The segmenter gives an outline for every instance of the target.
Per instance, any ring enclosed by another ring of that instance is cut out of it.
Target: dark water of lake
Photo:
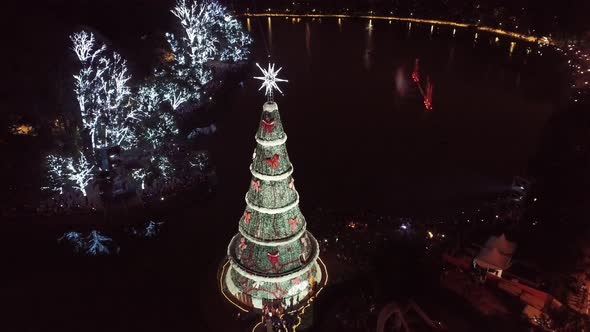
[[[556,59],[549,54],[537,56],[537,47],[518,42],[510,53],[510,40],[481,34],[474,43],[474,32],[444,27],[435,27],[432,36],[428,25],[389,24],[385,21],[323,19],[294,21],[280,18],[252,18],[248,24],[255,40],[254,59],[264,65],[270,51],[273,61],[284,68],[281,74],[290,81],[282,86],[285,95],[276,97],[288,136],[288,149],[292,160],[303,212],[318,207],[355,211],[372,209],[398,215],[434,215],[460,207],[505,189],[513,175],[526,173],[528,160],[535,153],[541,132],[561,99],[564,78],[560,75]],[[19,245],[19,254],[7,260],[10,272],[3,297],[11,304],[10,315],[22,330],[77,330],[83,325],[88,331],[183,330],[216,330],[217,325],[230,320],[227,308],[216,289],[216,269],[230,238],[236,231],[250,177],[248,169],[254,144],[254,136],[264,98],[258,90],[258,81],[248,79],[226,98],[226,107],[217,119],[218,133],[213,140],[211,150],[220,181],[215,197],[203,206],[185,205],[162,212],[162,220],[169,222],[168,232],[155,243],[124,247],[120,258],[91,261],[63,259],[50,248],[55,240],[23,227],[11,235],[10,250]],[[410,76],[415,58],[420,58],[422,76],[429,75],[434,87],[434,110],[426,112]],[[37,148],[29,147],[31,154],[42,154]],[[251,76],[259,75],[252,64]]]
[[[290,81],[283,85],[285,95],[276,98],[289,136],[288,149],[295,166],[295,174],[304,205],[361,208],[389,209],[399,214],[434,213],[463,204],[468,200],[504,191],[514,175],[526,174],[528,159],[535,153],[539,136],[562,92],[563,80],[550,55],[542,57],[536,55],[537,46],[516,42],[511,53],[511,40],[502,38],[496,43],[493,36],[480,34],[474,43],[474,32],[458,29],[454,37],[452,27],[434,27],[432,35],[430,25],[415,25],[410,30],[407,23],[381,21],[324,19],[295,21],[282,18],[249,18],[249,25],[256,40],[255,60],[265,64],[270,49],[271,60],[284,67],[281,74]],[[256,92],[258,81],[248,80],[245,87],[235,95],[233,107],[219,122],[220,134],[217,154],[222,183],[228,185],[228,200],[239,183],[247,183],[249,175],[247,168],[253,145],[252,137],[264,97]],[[420,59],[421,76],[429,76],[434,86],[434,109],[426,113],[417,89],[410,77],[416,57]],[[235,205],[242,198],[239,189]]]

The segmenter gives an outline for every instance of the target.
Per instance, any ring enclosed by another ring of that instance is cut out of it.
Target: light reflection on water
[[[305,46],[308,57],[311,57],[311,34],[310,23],[308,22],[306,22],[305,27]]]
[[[449,49],[449,53],[447,65],[447,69],[450,70],[451,70],[452,64],[454,58],[455,52],[455,46],[451,46]]]
[[[371,55],[373,51],[373,40],[372,35],[374,27],[370,18],[366,28],[367,34],[366,39],[366,43],[364,52],[363,61],[365,67],[368,71],[371,67]]]
[[[267,18],[268,36],[268,41],[270,49],[272,49],[273,44],[272,27],[272,21],[271,17],[269,17]]]
[[[510,44],[509,55],[512,57],[514,51],[515,45],[516,47],[516,42],[512,41]]]

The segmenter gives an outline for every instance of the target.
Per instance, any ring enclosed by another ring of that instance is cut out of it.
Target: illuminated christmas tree
[[[293,169],[286,148],[287,136],[283,129],[277,104],[272,99],[273,88],[280,91],[275,83],[285,81],[276,77],[280,69],[276,71],[270,64],[267,70],[260,68],[265,76],[258,78],[264,81],[261,89],[265,88],[269,100],[264,104],[260,124],[255,137],[256,145],[250,169],[252,177],[246,196],[246,207],[239,221],[239,232],[232,239],[228,247],[226,264],[222,267],[220,283],[223,292],[226,297],[244,311],[263,308],[267,305],[278,304],[287,311],[296,312],[307,304],[317,293],[327,279],[326,269],[319,259],[319,249],[318,242],[306,229],[306,221],[299,207],[300,198],[294,184]]]

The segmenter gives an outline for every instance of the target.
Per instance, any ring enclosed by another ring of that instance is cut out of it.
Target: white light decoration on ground
[[[161,228],[164,223],[165,222],[156,222],[158,221],[149,220],[149,221],[141,226],[137,227],[134,227],[129,230],[132,235],[144,238],[154,238],[158,236],[160,232]]]
[[[92,230],[86,237],[81,233],[72,231],[64,234],[62,237],[58,238],[58,242],[62,243],[64,242],[68,244],[75,253],[81,253],[92,256],[103,255],[107,255],[119,252],[119,248],[110,237],[105,236],[96,230]]]
[[[111,254],[111,251],[114,251],[114,253],[118,253],[119,249],[114,243],[112,239],[108,237],[103,235],[96,230],[92,230],[90,234],[86,237],[85,252],[86,254],[95,256],[96,255],[106,255]]]
[[[73,182],[72,188],[82,191],[83,196],[87,196],[86,188],[92,181],[94,176],[93,172],[94,168],[87,159],[84,154],[80,154],[80,157],[76,159],[74,158],[67,158],[65,164],[67,171],[67,178]]]
[[[288,82],[288,80],[277,78],[278,74],[282,68],[282,67],[275,71],[275,65],[268,63],[268,69],[263,69],[257,62],[256,66],[260,69],[264,76],[254,77],[255,79],[262,80],[263,82],[259,90],[265,89],[265,94],[267,97],[269,102],[273,100],[273,90],[275,89],[282,94],[282,92],[278,86],[276,82]]]
[[[163,225],[163,222],[161,222],[149,221],[147,225],[146,226],[144,236],[148,238],[151,238],[157,236],[159,233],[161,225]]]
[[[84,251],[85,246],[85,242],[84,238],[81,233],[72,231],[71,232],[65,233],[62,237],[58,238],[58,242],[66,242],[71,246],[73,251],[77,253],[80,252]]]

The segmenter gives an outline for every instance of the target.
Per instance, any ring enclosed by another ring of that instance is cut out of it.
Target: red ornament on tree
[[[245,239],[243,236],[240,240],[239,249],[242,250],[246,249],[247,247],[247,243],[246,245]]]
[[[274,154],[271,158],[267,158],[266,161],[267,165],[271,166],[272,169],[274,169],[278,168],[279,164],[279,160],[280,156],[278,154]]]
[[[295,218],[289,219],[288,222],[290,226],[291,231],[295,231],[296,230],[298,221],[299,221],[297,217]]]
[[[279,253],[278,251],[275,253],[267,253],[267,257],[269,261],[270,264],[274,266],[275,265],[279,263]]]
[[[253,179],[251,182],[251,185],[255,192],[259,192],[260,186],[260,181],[258,180],[254,181]]]
[[[274,124],[275,126],[274,120],[272,120],[269,122],[265,121],[267,120],[262,120],[262,124],[263,126],[264,132],[268,133],[272,133],[272,132],[274,128]]]
[[[251,213],[247,211],[245,211],[244,214],[244,222],[247,226],[250,222],[251,218]]]

